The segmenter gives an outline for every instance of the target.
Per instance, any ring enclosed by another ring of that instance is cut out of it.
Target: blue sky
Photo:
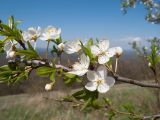
[[[118,45],[123,47],[128,48],[128,41],[134,39],[144,39],[156,36],[156,37],[160,37],[160,29],[159,25],[154,25],[146,22],[144,19],[146,12],[142,5],[137,6],[136,9],[130,9],[126,15],[123,15],[120,9],[120,0],[0,0],[0,19],[5,22],[10,15],[14,15],[17,20],[21,20],[24,22],[20,26],[21,30],[25,30],[29,27],[32,26],[36,27],[37,26],[45,27],[49,25],[52,25],[56,27],[60,27],[62,30],[62,35],[63,39],[68,40],[73,40],[79,38],[85,40],[91,37],[95,39],[97,38],[102,39],[106,38],[110,40],[112,46]],[[41,47],[44,44],[40,43]]]

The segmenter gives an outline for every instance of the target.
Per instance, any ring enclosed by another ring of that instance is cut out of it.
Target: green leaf
[[[34,53],[35,51],[34,49],[28,40],[27,43],[29,50],[33,51]]]
[[[1,23],[0,26],[1,27],[2,27],[4,32],[11,33],[9,34],[13,33],[11,28],[7,25]]]
[[[77,77],[76,76],[76,75],[68,73],[63,73],[66,77],[71,78]]]
[[[81,110],[81,111],[88,107],[91,103],[92,102],[92,98],[89,98],[82,107]]]
[[[19,74],[15,79],[14,81],[13,79],[13,83],[16,83],[22,80],[24,80],[28,79],[28,73],[27,72],[23,72]]]
[[[88,48],[93,45],[93,39],[92,38],[88,40],[90,41],[87,42],[87,48]]]
[[[39,55],[34,51],[28,50],[18,50],[16,54],[18,55],[22,55],[21,56],[25,55],[25,57],[31,59],[31,58],[40,59]]]
[[[89,55],[87,56],[91,59],[89,60],[92,60],[93,56],[92,52],[91,54],[90,45],[89,47],[85,47],[81,41],[80,41],[82,49],[86,55]]]
[[[85,90],[81,90],[79,91],[75,92],[77,93],[72,94],[73,97],[79,100],[80,99],[84,98],[84,96],[86,96]]]
[[[36,71],[37,75],[38,75],[42,77],[48,77],[53,73],[55,73],[55,69],[50,67],[39,67],[39,69],[38,67]],[[53,77],[52,75],[51,78]]]
[[[14,26],[14,17],[12,16],[10,16],[8,20],[8,25],[12,30]]]
[[[51,81],[55,81],[55,72],[52,72],[50,75],[50,79]]]

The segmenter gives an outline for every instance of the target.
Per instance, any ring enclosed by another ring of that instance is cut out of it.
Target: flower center
[[[98,56],[102,56],[106,55],[106,52],[102,52],[102,50],[98,55]]]
[[[103,81],[105,80],[98,80],[95,82],[99,85],[105,82]]]
[[[32,36],[32,40],[36,41],[37,39],[37,35],[36,34]]]

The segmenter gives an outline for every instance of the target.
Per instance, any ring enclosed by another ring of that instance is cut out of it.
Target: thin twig
[[[113,74],[114,77],[116,81],[120,81],[121,82],[135,85],[143,87],[156,88],[160,89],[160,85],[156,84],[158,83],[153,84],[155,83],[145,83],[138,80],[136,80],[128,78],[122,77],[116,74]],[[33,64],[39,67],[44,66],[53,67],[52,63],[47,62],[45,61],[37,60],[33,60],[31,61],[26,61],[24,62],[28,65],[32,65]],[[58,64],[58,66],[56,63],[55,67],[58,69],[63,69],[65,71],[69,71],[72,70],[68,67]]]

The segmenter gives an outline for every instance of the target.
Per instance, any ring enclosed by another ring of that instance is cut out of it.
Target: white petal
[[[82,65],[87,69],[88,69],[90,61],[89,57],[84,54],[83,53],[80,57],[80,64]]]
[[[71,71],[67,73],[74,74],[80,76],[82,76],[88,72],[88,70],[81,70],[77,71]]]
[[[106,84],[99,84],[97,89],[99,93],[105,93],[109,90],[109,86]]]
[[[112,77],[107,77],[106,80],[106,84],[110,87],[112,87],[115,83],[115,79]]]
[[[76,62],[72,65],[73,69],[74,70],[81,70],[83,66],[78,62]]]
[[[109,41],[107,40],[103,40],[98,42],[100,43],[98,45],[101,50],[102,52],[103,50],[103,52],[108,50],[109,46]]]
[[[92,82],[97,80],[98,78],[98,76],[96,72],[94,71],[88,71],[87,73],[87,77],[89,81],[93,81]]]
[[[108,57],[113,57],[116,53],[116,48],[114,46],[113,48],[109,48],[107,53],[106,53]]]
[[[106,55],[102,55],[98,56],[98,63],[100,64],[104,64],[109,61],[109,57]]]
[[[120,56],[122,54],[123,50],[121,47],[117,47],[115,48],[116,50],[115,49],[116,53],[115,54]]]
[[[28,28],[28,33],[32,35],[35,35],[36,33],[36,29],[32,27]]]
[[[61,29],[60,27],[57,31],[57,34],[61,34]]]
[[[96,46],[94,45],[90,47],[91,51],[91,52],[94,56],[98,56],[99,52],[100,54],[100,49]]]
[[[105,66],[101,65],[97,68],[98,77],[103,80],[105,80],[107,76],[107,68]]]
[[[71,54],[77,52],[81,49],[81,47],[79,43],[80,42],[75,41],[73,42],[67,42],[65,45],[64,50],[67,54]]]
[[[40,39],[44,41],[48,40],[48,35],[45,33],[43,33],[40,37]]]
[[[97,84],[94,82],[88,82],[85,86],[86,89],[90,91],[95,91],[97,88]]]
[[[23,31],[25,32],[22,33],[23,38],[25,41],[29,41],[29,37],[28,32]]]
[[[4,46],[4,50],[7,51],[11,50],[13,45],[11,41],[6,41],[8,42],[5,42]]]

